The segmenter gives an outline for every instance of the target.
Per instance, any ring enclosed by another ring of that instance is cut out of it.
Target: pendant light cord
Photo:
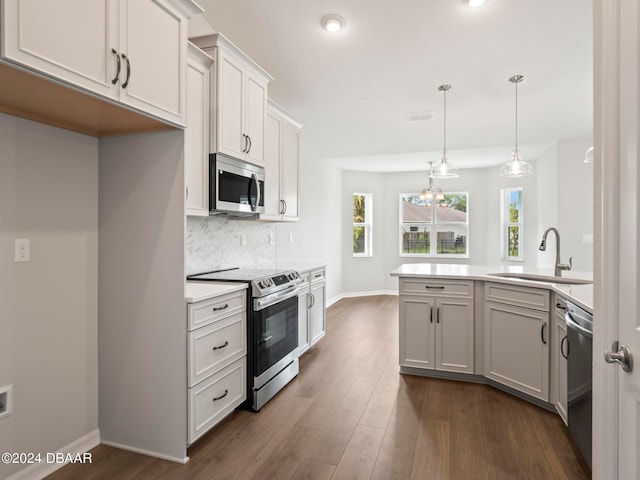
[[[446,105],[446,97],[447,91],[446,89],[443,91],[444,95],[444,107],[443,124],[444,130],[443,128],[444,133],[443,138],[444,136],[443,143],[443,152],[445,155],[445,162],[446,160],[446,114],[447,110]]]
[[[518,150],[518,85],[519,81],[516,81],[515,84],[515,145],[516,153]]]

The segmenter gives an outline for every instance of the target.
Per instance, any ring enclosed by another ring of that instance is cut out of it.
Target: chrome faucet
[[[569,260],[569,264],[562,264],[560,257],[560,235],[557,229],[553,227],[549,227],[544,231],[542,239],[539,248],[540,251],[546,251],[546,242],[547,236],[550,231],[554,231],[556,238],[556,251],[555,266],[554,275],[558,277],[562,276],[561,273],[564,270],[571,270],[572,266],[572,256]]]

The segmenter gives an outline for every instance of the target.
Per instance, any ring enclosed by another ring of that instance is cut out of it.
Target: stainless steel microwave
[[[265,168],[219,153],[209,155],[209,195],[209,206],[210,214],[216,214],[223,213],[234,214],[238,216],[264,213],[264,188]]]

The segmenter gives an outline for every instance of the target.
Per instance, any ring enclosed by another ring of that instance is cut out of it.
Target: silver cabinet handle
[[[225,341],[224,344],[220,345],[221,346],[216,346],[212,347],[212,350],[219,350],[224,348],[229,345],[229,342],[227,341]]]
[[[626,372],[632,372],[633,368],[633,357],[629,346],[625,345],[619,346],[619,341],[614,341],[611,348],[612,352],[605,351],[604,358],[607,363],[618,363],[622,368]]]
[[[245,153],[247,152],[247,137],[243,132],[242,136],[243,136],[244,145],[242,149],[242,152]]]
[[[285,214],[287,210],[287,205],[286,200],[283,200],[284,206],[284,208],[282,214]]]
[[[221,396],[213,398],[213,402],[215,402],[224,398],[228,395],[229,392],[228,389],[225,389],[225,392]]]
[[[188,186],[184,187],[186,188],[186,198],[188,201],[189,195],[189,191]]]
[[[225,304],[224,306],[220,307],[213,307],[212,311],[213,309],[214,313],[215,311],[219,311],[227,309],[229,306],[229,304]]]
[[[250,136],[247,135],[248,143],[248,148],[246,152],[247,153],[249,153],[252,147],[252,142]]]

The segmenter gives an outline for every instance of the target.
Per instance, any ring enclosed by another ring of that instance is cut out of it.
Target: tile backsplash
[[[276,233],[275,224],[244,220],[230,220],[225,217],[187,217],[186,254],[186,275],[224,268],[238,267],[247,268],[275,268],[276,251],[275,238]],[[243,236],[246,243],[243,245]]]

